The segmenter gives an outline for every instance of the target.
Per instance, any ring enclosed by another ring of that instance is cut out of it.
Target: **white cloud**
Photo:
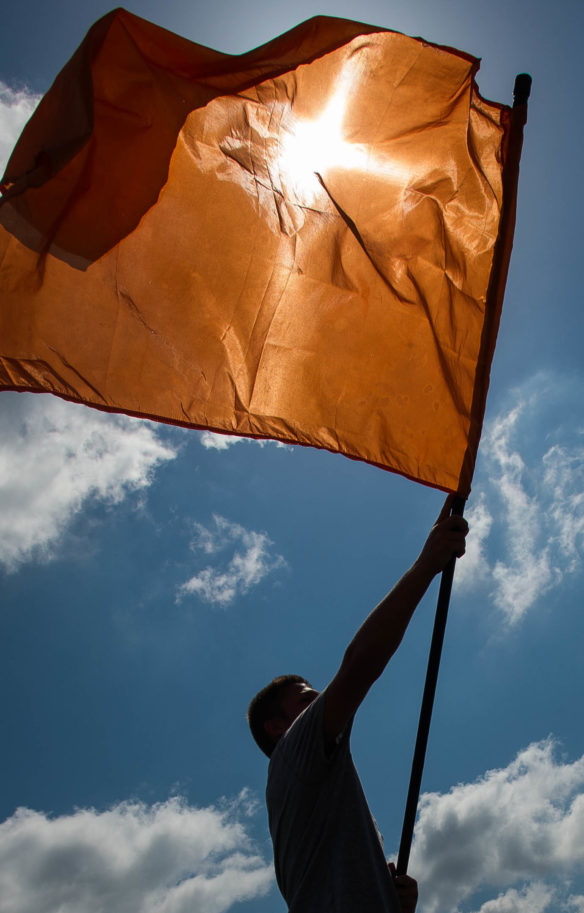
[[[474,783],[456,785],[448,794],[427,793],[422,796],[412,852],[411,871],[424,887],[421,913],[433,913],[459,910],[459,905],[482,888],[508,891],[482,906],[479,913],[539,913],[556,911],[558,906],[549,907],[563,882],[584,874],[584,756],[572,763],[556,760],[553,740],[547,740],[528,746],[504,769],[491,770]],[[529,906],[527,899],[538,894],[542,902]],[[570,903],[578,908],[575,895]]]
[[[153,427],[147,423],[124,416],[115,416],[63,401],[48,395],[5,393],[0,398],[0,536],[2,543],[0,561],[7,570],[14,570],[19,564],[32,559],[48,560],[55,555],[63,533],[74,516],[90,498],[113,503],[121,501],[129,491],[140,489],[150,484],[154,468],[162,462],[174,458],[175,452],[159,440]]]
[[[581,571],[584,540],[584,419],[581,404],[584,399],[584,385],[579,378],[568,380],[548,375],[538,375],[515,392],[512,406],[486,425],[480,452],[479,470],[476,481],[477,495],[473,497],[468,515],[472,530],[467,554],[455,577],[456,588],[470,590],[486,584],[491,587],[494,602],[509,626],[516,625],[542,597],[561,584],[565,577]],[[490,549],[488,540],[493,531],[493,545]]]
[[[239,595],[247,593],[252,587],[257,585],[270,573],[284,566],[285,562],[282,556],[270,554],[270,548],[273,544],[266,533],[249,530],[220,516],[214,515],[212,529],[207,528],[200,524],[195,524],[195,537],[192,543],[193,550],[202,552],[207,555],[212,555],[229,548],[234,550],[229,562],[221,567],[207,566],[179,587],[177,595],[178,599],[190,594],[198,595],[203,601],[221,606],[227,606]]]
[[[533,882],[519,891],[513,888],[499,895],[496,899],[488,901],[481,906],[477,913],[544,913],[549,909],[549,905],[556,900],[556,892],[551,888],[540,882]]]
[[[573,573],[581,567],[582,548],[584,544],[584,446],[573,450],[554,444],[543,457],[544,471],[544,484],[552,494],[550,509],[550,518],[555,527],[554,543],[566,558],[565,572]]]
[[[273,883],[272,867],[258,854],[248,833],[245,820],[253,809],[244,793],[234,802],[203,808],[192,807],[177,797],[151,807],[139,802],[124,802],[102,813],[92,809],[76,810],[73,814],[54,818],[26,809],[20,809],[0,826],[0,913],[147,913],[222,913],[238,902],[267,894]]]
[[[520,619],[537,598],[548,589],[552,581],[552,570],[550,566],[549,551],[542,543],[542,509],[541,498],[543,491],[529,492],[526,482],[527,467],[518,450],[513,450],[513,439],[516,432],[519,419],[527,404],[523,403],[491,425],[486,443],[487,454],[497,471],[499,494],[504,506],[508,533],[508,553],[504,560],[498,560],[493,569],[493,577],[497,585],[495,592],[495,602],[512,623]]]
[[[228,434],[222,434],[209,431],[203,431],[200,435],[200,442],[205,449],[213,449],[221,451],[225,451],[234,445],[241,442],[253,443],[263,447],[267,444],[273,444],[277,447],[292,450],[291,446],[279,441],[273,441],[266,439],[244,437]]]
[[[214,449],[222,451],[228,449],[232,446],[238,443],[246,440],[246,438],[233,435],[220,434],[218,433],[207,431],[203,431],[200,436],[200,442],[205,449]]]
[[[15,90],[0,81],[0,176],[4,172],[6,164],[14,146],[25,124],[32,114],[41,97],[25,89]]]
[[[485,544],[489,536],[493,523],[493,518],[487,506],[485,496],[481,493],[465,514],[473,534],[468,536],[465,556],[463,560],[457,563],[455,579],[456,585],[461,588],[468,588],[489,579],[490,574],[485,552]]]

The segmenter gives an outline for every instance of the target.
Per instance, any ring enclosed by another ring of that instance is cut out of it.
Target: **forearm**
[[[367,688],[378,678],[399,646],[414,612],[436,573],[422,554],[395,586],[368,616],[354,636],[346,651],[341,668],[345,667],[354,682],[362,681]]]

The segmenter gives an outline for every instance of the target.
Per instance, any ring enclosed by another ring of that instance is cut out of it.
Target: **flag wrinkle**
[[[236,305],[242,301],[241,292],[238,298],[231,317],[231,321],[221,338],[230,368],[229,381],[237,382],[244,387],[241,393],[237,392],[236,397],[242,404],[247,400],[248,406],[243,406],[244,411],[249,411],[251,404],[255,380],[260,364],[261,356],[276,308],[282,293],[274,290],[278,283],[276,276],[277,269],[282,268],[280,264],[273,263],[260,300],[255,307],[252,322],[249,327],[243,325],[241,331],[235,329],[233,322],[238,309]],[[253,251],[249,257],[245,274],[248,275],[255,257]],[[240,331],[243,338],[240,342]]]
[[[106,390],[108,385],[108,380],[116,376],[116,371],[111,367],[114,360],[114,351],[116,344],[116,338],[123,334],[120,328],[124,308],[122,303],[125,297],[124,293],[120,290],[118,278],[118,272],[120,264],[121,253],[118,248],[116,251],[116,265],[114,277],[114,283],[116,294],[116,300],[117,306],[115,310],[115,315],[109,336],[106,360],[102,370],[105,381]],[[116,366],[124,360],[116,361]],[[130,311],[133,317],[136,317],[131,310]]]
[[[285,294],[292,271],[292,265],[282,267],[286,274],[283,285],[274,295],[270,287],[275,270],[273,270],[261,306],[256,315],[250,335],[250,349],[254,346],[258,354],[251,364],[246,357],[248,373],[249,400],[250,408],[253,403],[255,390],[258,376],[263,369],[264,352],[269,339],[270,332],[279,306]],[[264,307],[264,301],[268,300],[269,293],[274,300],[267,314],[263,315]],[[292,237],[292,263],[294,262],[296,250],[296,239]],[[260,325],[259,315],[263,318]],[[257,341],[256,337],[261,337]]]
[[[429,304],[420,287],[417,280],[408,267],[408,274],[419,295],[419,299],[426,316],[428,325],[431,331],[434,344],[434,350],[439,363],[442,375],[458,417],[467,419],[467,408],[460,394],[459,386],[455,382],[452,369],[446,358],[446,348],[445,341],[441,339],[436,325],[436,321]],[[450,353],[458,357],[460,352],[449,347]]]
[[[252,183],[240,179],[236,181],[243,190],[250,193],[250,187],[254,187],[253,195],[257,201],[257,205],[276,217],[274,221],[274,231],[291,236],[303,226],[303,219],[297,215],[300,209],[295,201],[291,201],[280,185],[280,175],[275,173],[274,156],[270,153],[268,144],[270,140],[274,143],[278,137],[270,134],[268,128],[255,114],[253,123],[248,108],[244,105],[241,112],[248,135],[245,139],[234,129],[218,143],[223,155],[250,176]],[[232,172],[227,170],[225,180],[235,180]],[[263,109],[258,102],[257,109],[260,113]],[[262,151],[257,154],[258,146]]]
[[[467,131],[467,142],[466,146],[472,165],[472,172],[479,180],[484,187],[488,188],[488,192],[493,200],[497,202],[497,207],[500,213],[502,203],[501,192],[496,190],[484,169],[481,167],[480,160],[475,144],[474,136],[469,124]],[[469,173],[471,170],[471,165],[469,165]],[[484,214],[486,220],[486,211]]]
[[[143,63],[144,67],[152,73],[156,70],[165,71],[172,75],[170,76],[182,75],[176,67],[170,65],[165,66],[160,60],[155,62],[146,55],[141,45],[138,41],[135,32],[129,26],[129,22],[133,21],[126,18],[127,14],[125,9],[119,8],[113,12],[118,14],[112,21],[110,28],[112,30],[118,25],[123,29],[127,42],[133,47]],[[136,23],[134,23],[134,28],[136,27]]]
[[[481,314],[484,313],[484,300],[482,307],[480,302],[467,291],[466,292],[463,286],[466,277],[459,280],[453,276],[449,267],[446,267],[444,271],[444,275],[448,283],[455,289],[457,293],[463,297],[465,301],[465,305],[471,309],[478,310]],[[459,353],[459,357],[463,358],[465,357],[464,353]],[[472,361],[471,356],[467,356]]]
[[[73,401],[77,398],[76,389],[70,386],[64,377],[60,376],[53,366],[43,359],[29,360],[0,356],[0,365],[2,369],[0,376],[3,384],[10,389],[26,392],[31,389],[38,393],[47,390],[58,395],[68,394]]]
[[[475,86],[474,79],[476,72],[480,66],[480,61],[477,61],[477,66],[475,71],[466,71],[461,74],[460,84],[453,86],[449,98],[445,102],[443,121],[447,125],[449,116],[453,114],[456,107],[460,105],[464,105],[466,122],[468,122],[471,106],[472,108],[474,90]]]
[[[386,285],[390,285],[387,278],[372,256],[355,223],[351,217],[347,214],[334,197],[320,174],[316,174],[319,182],[341,218],[349,232],[353,236],[371,264],[375,271]],[[356,288],[352,284],[351,288]]]
[[[277,181],[281,184],[281,175],[278,168],[278,160],[267,152],[265,154],[266,170],[270,181],[270,185],[274,198],[274,202],[278,216],[280,229],[283,233],[291,237],[303,227],[304,219],[302,208],[298,206],[296,200],[292,201],[281,186],[274,181],[273,171],[277,171]],[[284,106],[278,102],[279,109],[278,116],[278,126],[276,130],[275,141],[279,143],[284,115]],[[273,102],[270,111],[268,130],[272,127],[276,102]],[[267,134],[264,139],[265,147],[267,147]],[[297,216],[300,211],[300,217]]]
[[[74,365],[52,346],[48,345],[47,348],[52,352],[54,356],[66,369],[72,373],[97,397],[98,401],[106,405],[109,405],[106,398],[101,393]],[[66,389],[71,389],[70,385],[65,384]],[[59,381],[63,382],[61,377],[59,377]]]
[[[395,94],[396,90],[402,85],[403,85],[407,78],[414,70],[417,66],[420,58],[423,52],[419,46],[413,60],[409,64],[404,72],[393,82],[392,86],[393,94]]]
[[[325,285],[331,285],[342,291],[347,291],[353,294],[362,294],[364,290],[359,288],[355,281],[351,277],[349,272],[345,267],[343,261],[343,250],[341,245],[338,254],[332,257],[332,262],[330,276],[322,280]]]
[[[150,325],[146,319],[142,311],[138,306],[130,294],[121,289],[117,285],[118,297],[121,300],[131,313],[134,318],[154,337],[158,340],[160,336],[159,332]],[[161,341],[164,346],[164,340],[161,340]]]
[[[241,397],[237,388],[236,379],[232,376],[228,376],[228,382],[231,387],[233,398],[233,411],[236,418],[236,427],[238,427],[241,420],[241,415],[249,416],[250,411],[249,406],[246,406]]]
[[[254,161],[253,156],[253,150],[254,146],[253,139],[253,130],[249,114],[249,109],[253,104],[248,103],[243,105],[242,112],[243,110],[244,125],[247,129],[246,143],[248,156],[248,163],[242,161],[235,156],[227,146],[227,141],[231,139],[235,140],[235,137],[229,136],[220,148],[224,148],[226,152],[236,164],[248,171],[251,175],[255,183],[256,197],[258,207],[261,207],[259,186],[261,185]],[[256,98],[255,105],[259,105],[259,101]]]
[[[274,206],[282,232],[282,219],[279,206],[274,191],[274,187],[269,165],[269,156],[266,151],[267,141],[270,136],[270,128],[274,113],[274,100],[268,105],[259,97],[257,110],[260,114],[257,123],[257,131],[261,140],[261,154],[258,161],[253,154],[254,144],[250,144],[250,160],[253,170],[253,177],[257,185],[272,193],[274,200]],[[274,83],[270,79],[269,83],[264,84],[266,89],[270,88],[275,98],[275,90]],[[266,110],[268,114],[267,124],[263,125],[261,119],[261,112]],[[266,170],[267,180],[262,181],[260,167]],[[260,203],[260,193],[258,192],[257,197]],[[244,108],[244,113],[247,119],[247,112]],[[264,127],[263,132],[260,127]]]
[[[229,316],[229,326],[232,326],[235,314],[240,311],[244,302],[244,294],[247,287],[253,264],[256,258],[256,238],[254,237],[253,242],[253,246],[249,252],[245,269],[245,273],[241,282],[241,287],[233,308]],[[241,351],[243,356],[242,361],[246,362],[249,356],[249,351],[252,339],[248,339],[247,349]],[[222,343],[225,336],[226,330],[221,337]]]
[[[109,99],[95,97],[95,107],[114,112],[119,120],[126,120],[131,124],[133,128],[139,127],[144,130],[148,130],[152,129],[154,122],[151,115],[148,111],[138,112],[129,108],[125,108]]]

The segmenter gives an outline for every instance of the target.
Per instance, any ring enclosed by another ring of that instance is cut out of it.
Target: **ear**
[[[287,731],[288,727],[287,721],[279,717],[274,717],[264,722],[264,729],[272,739],[275,742]]]

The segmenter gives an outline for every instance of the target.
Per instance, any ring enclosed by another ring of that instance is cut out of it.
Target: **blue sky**
[[[323,452],[229,439],[103,414],[47,397],[4,393],[0,395],[0,676],[1,680],[0,913],[223,913],[282,913],[286,909],[274,885],[263,800],[266,765],[247,732],[244,714],[250,697],[276,673],[295,670],[324,687],[361,619],[414,559],[442,502],[441,494],[380,470]],[[472,528],[468,553],[457,569],[410,871],[419,879],[421,913],[584,913],[584,737],[581,706],[583,685],[584,389],[580,240],[582,124],[578,67],[584,8],[576,2],[344,2],[283,6],[254,0],[244,7],[225,0],[204,7],[171,1],[163,8],[143,1],[127,8],[191,39],[233,53],[251,49],[317,12],[360,19],[463,49],[483,59],[478,81],[485,98],[509,102],[516,72],[531,71],[534,81],[521,170],[518,223],[483,437],[468,514]],[[435,586],[422,604],[396,657],[359,712],[353,738],[355,759],[390,856],[397,850],[436,596]],[[35,102],[107,5],[61,2],[9,5],[0,36],[0,159],[5,160]]]

